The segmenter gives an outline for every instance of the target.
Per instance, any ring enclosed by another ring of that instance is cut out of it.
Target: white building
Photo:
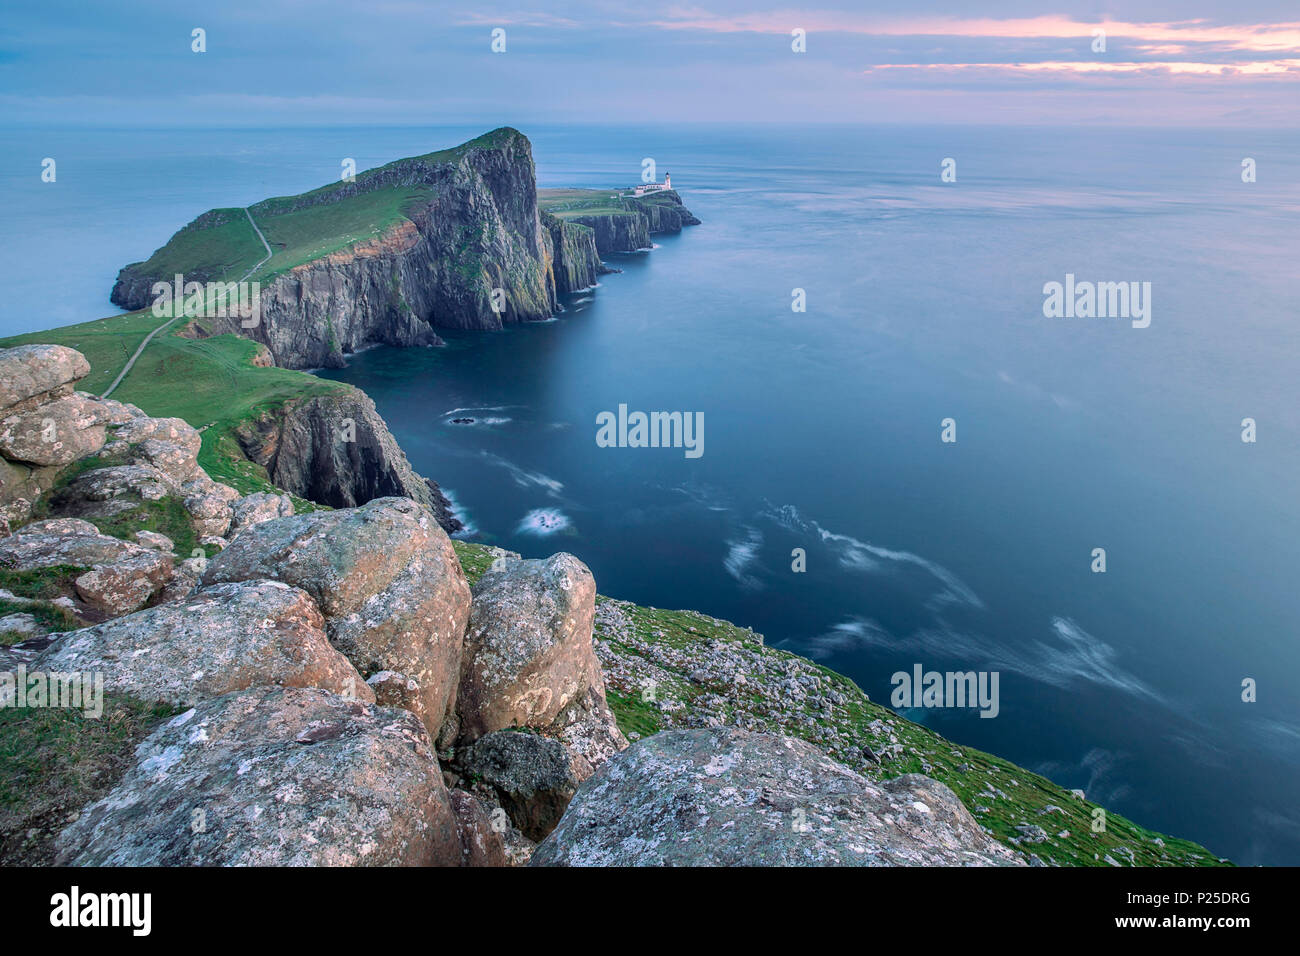
[[[649,183],[636,186],[634,190],[634,196],[639,197],[649,193],[664,190],[671,190],[671,178],[670,174],[666,173],[664,183]]]

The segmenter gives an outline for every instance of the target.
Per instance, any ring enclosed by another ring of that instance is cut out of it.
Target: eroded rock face
[[[573,771],[570,754],[560,742],[536,734],[511,731],[498,731],[480,738],[460,760],[463,771],[475,779],[494,788],[511,821],[525,836],[534,841],[540,841],[554,829],[576,791],[580,781]]]
[[[412,714],[338,696],[319,689],[259,687],[209,700],[165,723],[137,748],[135,762],[110,795],[86,808],[56,841],[56,863],[62,865],[121,866],[328,866],[459,865],[462,851],[453,809],[425,731]]]
[[[308,591],[324,614],[331,643],[347,656],[364,678],[385,670],[398,672],[418,684],[426,726],[434,740],[454,701],[465,623],[469,613],[470,591],[450,541],[427,510],[409,499],[386,498],[352,509],[306,514],[263,522],[238,533],[225,550],[209,561],[202,582],[276,579]]]
[[[90,366],[82,354],[65,346],[47,345],[29,345],[0,350],[0,414],[11,408],[33,399],[40,400],[46,397],[57,397],[61,390],[89,374]]]
[[[138,699],[183,706],[255,686],[316,687],[369,701],[375,697],[345,657],[328,643],[321,615],[307,593],[276,581],[258,581],[215,585],[179,600],[64,635],[40,657],[40,667],[47,672],[102,673],[106,693],[128,693]]]
[[[1014,853],[988,836],[947,786],[921,775],[907,775],[879,784],[871,783],[806,743],[791,738],[749,733],[732,728],[667,731],[644,739],[607,761],[578,791],[558,826],[533,854],[531,865],[807,866],[812,865],[1024,865]]]
[[[596,585],[589,569],[573,555],[561,552],[547,559],[506,562],[503,570],[489,571],[477,583],[466,633],[457,710],[460,718],[462,742],[468,742],[493,731],[516,726],[544,728],[553,724],[564,709],[596,687],[603,701],[603,683],[591,640]]]

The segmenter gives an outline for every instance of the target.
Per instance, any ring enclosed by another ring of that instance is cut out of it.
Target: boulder
[[[244,497],[233,503],[230,533],[232,535],[247,527],[278,518],[293,516],[295,511],[290,495],[258,492]]]
[[[595,581],[587,566],[571,554],[559,553],[547,559],[507,562],[502,569],[487,572],[477,584],[466,632],[457,710],[460,718],[462,743],[494,731],[514,726],[548,728],[568,706],[598,687],[598,696],[604,700],[603,681],[592,643]]]
[[[425,725],[434,740],[454,701],[470,590],[449,539],[426,508],[409,499],[383,498],[357,508],[318,512],[266,521],[241,530],[226,549],[210,560],[201,580],[206,583],[267,578],[284,581],[310,593],[324,614],[331,642],[349,658],[364,678],[389,669],[418,683]]]
[[[912,773],[883,783],[870,782],[801,740],[723,728],[666,731],[646,738],[611,758],[580,788],[556,829],[537,847],[530,865],[611,866],[646,865],[723,866],[1024,865],[1017,855],[988,836],[951,791],[938,781]]]
[[[81,353],[66,347],[54,345],[30,345],[0,350],[0,413],[29,400],[36,399],[70,385],[90,373],[89,363]]]
[[[424,707],[424,700],[419,683],[403,674],[388,670],[383,670],[369,677],[366,682],[372,692],[377,703],[382,706],[395,707],[411,711],[427,726],[430,722]]]
[[[11,460],[37,466],[64,466],[98,451],[105,445],[107,412],[97,401],[78,395],[69,395],[29,410],[10,415],[0,422],[0,454]]]
[[[493,788],[512,822],[529,840],[540,841],[554,829],[577,789],[580,781],[573,771],[569,754],[560,742],[536,734],[511,731],[497,731],[480,738],[460,757],[462,771],[472,778]]]
[[[232,503],[241,496],[236,490],[213,480],[205,474],[200,474],[182,484],[183,504],[190,516],[196,533],[201,536],[224,536],[229,528],[232,520]]]
[[[103,673],[105,691],[178,706],[191,706],[200,701],[259,685],[320,688],[369,701],[375,697],[349,662],[327,641],[320,613],[307,593],[278,582],[260,581],[214,585],[181,599],[64,635],[40,657],[40,669],[51,672]]]
[[[133,533],[136,540],[142,547],[169,553],[175,551],[175,544],[171,538],[160,533],[144,530],[139,530]]]
[[[459,865],[462,853],[453,809],[423,726],[409,713],[339,696],[320,689],[258,687],[205,701],[164,723],[137,748],[132,765],[109,795],[86,808],[56,840],[56,865],[123,866],[326,866]]]

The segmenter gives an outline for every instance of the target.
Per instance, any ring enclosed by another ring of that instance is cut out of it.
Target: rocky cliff
[[[497,329],[511,323],[548,318],[557,310],[557,294],[590,287],[603,270],[601,254],[647,248],[652,233],[673,232],[698,221],[670,190],[643,199],[621,198],[616,213],[550,214],[539,209],[531,143],[516,130],[503,127],[453,149],[399,161],[359,174],[353,182],[342,182],[296,196],[267,200],[248,208],[210,210],[185,227],[147,261],[122,269],[110,298],[125,309],[140,309],[152,304],[154,282],[171,283],[178,273],[188,282],[247,279],[260,283],[260,317],[247,328],[239,318],[205,315],[190,322],[186,333],[198,337],[230,332],[264,343],[277,366],[289,368],[339,367],[349,353],[371,344],[414,346],[442,344],[435,328]],[[263,265],[261,241],[247,217],[264,233],[273,255]]]
[[[432,510],[445,531],[454,532],[462,528],[436,483],[417,474],[376,410],[372,400],[356,388],[288,402],[237,427],[236,436],[246,457],[265,468],[272,483],[298,496],[333,507],[352,507],[380,497],[397,496],[412,498]]]

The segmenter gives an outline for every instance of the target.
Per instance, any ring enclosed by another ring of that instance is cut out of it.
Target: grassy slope
[[[1107,813],[1105,832],[1092,833],[1094,804],[1079,799],[1047,779],[987,753],[956,744],[870,700],[850,679],[791,654],[765,646],[761,635],[692,611],[668,611],[615,602],[631,622],[636,640],[680,659],[680,665],[665,664],[665,654],[655,653],[657,703],[646,702],[638,688],[607,678],[608,699],[623,732],[641,737],[677,726],[692,709],[692,699],[706,692],[690,678],[692,647],[710,640],[734,642],[756,658],[795,660],[827,681],[847,702],[827,713],[809,708],[789,724],[764,728],[800,737],[825,750],[817,734],[828,729],[879,752],[885,742],[880,729],[897,736],[905,751],[899,758],[865,772],[868,777],[887,778],[920,771],[948,785],[994,836],[1011,847],[1021,824],[1041,826],[1049,835],[1047,841],[1018,847],[1048,862],[1063,865],[1106,865],[1107,855],[1121,864],[1129,862],[1128,850],[1135,865],[1214,865],[1218,858],[1198,844],[1152,832],[1116,814]],[[603,631],[598,622],[596,636],[608,652],[633,671],[650,663],[642,658],[643,649]],[[483,546],[459,541],[453,543],[470,580],[475,582],[492,564],[492,553]],[[729,714],[767,722],[756,695],[751,710],[745,696],[735,697]]]
[[[235,425],[288,400],[348,388],[301,372],[252,365],[259,346],[252,342],[229,334],[195,341],[169,332],[156,336],[112,398],[137,405],[153,417],[178,417],[203,430],[203,446],[198,460],[211,476],[245,493],[272,489],[263,470],[245,459],[232,436]],[[149,310],[1,340],[0,347],[37,343],[66,345],[80,350],[91,363],[91,374],[81,384],[82,390],[97,393],[106,387],[147,333],[161,322]]]

